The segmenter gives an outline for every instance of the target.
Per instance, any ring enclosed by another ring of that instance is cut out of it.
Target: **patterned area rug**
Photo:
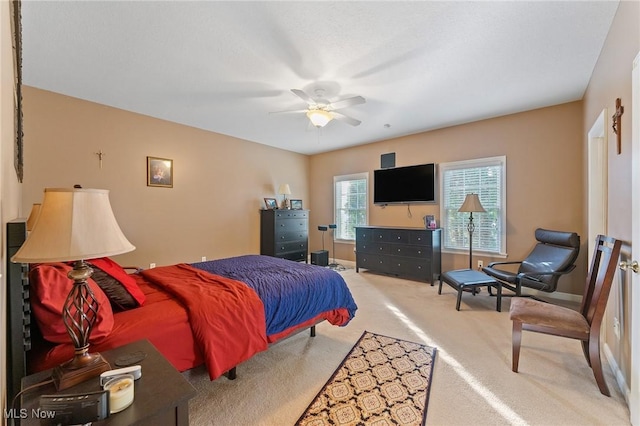
[[[353,348],[296,424],[302,426],[339,425],[419,425],[424,424],[436,351],[433,347],[380,335],[365,331]]]

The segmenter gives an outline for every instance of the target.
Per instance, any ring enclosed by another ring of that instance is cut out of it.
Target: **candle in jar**
[[[120,412],[132,404],[134,397],[134,380],[132,375],[125,375],[114,378],[105,384],[104,389],[109,391],[109,395],[110,413],[112,414]]]

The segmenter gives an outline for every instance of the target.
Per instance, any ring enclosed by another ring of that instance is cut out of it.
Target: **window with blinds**
[[[355,241],[355,227],[361,225],[366,225],[368,216],[368,173],[361,173],[352,175],[338,176],[334,177],[334,211],[336,228],[334,236],[335,240],[340,240]]]
[[[506,255],[506,187],[505,183],[506,173],[506,156],[496,157],[440,164],[441,188],[441,225],[443,229],[443,249],[454,250],[469,249],[469,237],[468,226],[470,213],[462,213],[458,211],[468,193],[478,194],[481,203],[486,213],[473,213],[473,221],[475,228],[473,234],[473,250],[502,255]]]

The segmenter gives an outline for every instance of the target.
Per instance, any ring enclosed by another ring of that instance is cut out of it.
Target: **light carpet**
[[[629,425],[629,413],[624,397],[610,368],[605,365],[605,377],[612,392],[610,399],[600,393],[578,341],[530,333],[524,334],[518,374],[511,371],[511,322],[508,316],[510,298],[504,298],[502,312],[495,311],[495,297],[490,297],[485,290],[475,296],[463,294],[460,312],[455,310],[456,291],[445,285],[440,296],[436,287],[425,283],[349,269],[342,273],[359,307],[355,317],[345,328],[324,323],[318,325],[316,338],[302,333],[280,342],[238,366],[238,378],[232,382],[224,377],[210,382],[204,367],[183,373],[199,392],[189,403],[191,426],[291,426],[295,423],[363,333],[365,329],[438,348],[428,406],[426,425]]]
[[[318,426],[329,425],[352,426],[361,424],[417,426],[423,424],[427,411],[427,405],[436,349],[429,346],[377,334],[365,331],[330,379],[297,422],[301,426]]]

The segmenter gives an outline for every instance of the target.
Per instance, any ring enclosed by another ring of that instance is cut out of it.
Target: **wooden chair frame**
[[[545,322],[543,317],[537,318],[535,313],[526,312],[527,322],[522,321],[518,318],[526,315],[519,315],[514,319],[515,304],[517,297],[512,300],[511,314],[513,322],[512,335],[512,370],[517,373],[518,367],[522,336],[522,331],[524,330],[580,340],[584,355],[593,372],[597,384],[602,395],[611,396],[603,374],[600,350],[600,343],[601,327],[611,287],[616,270],[621,247],[621,241],[605,236],[599,235],[596,239],[596,244],[589,272],[586,281],[580,312],[584,320],[585,332],[565,327],[561,324],[548,325],[549,321]],[[545,309],[560,312],[569,308],[546,304]],[[528,303],[546,303],[538,301],[532,301]]]

